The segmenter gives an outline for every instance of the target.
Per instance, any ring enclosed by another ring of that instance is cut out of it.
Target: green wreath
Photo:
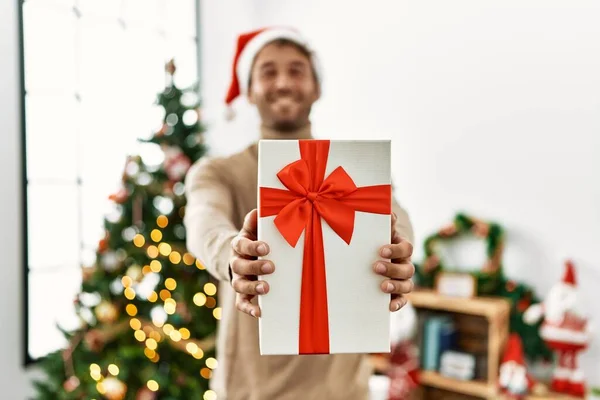
[[[416,283],[423,287],[433,287],[437,273],[444,271],[456,271],[457,267],[450,267],[446,265],[437,252],[437,245],[441,242],[449,242],[463,235],[472,235],[484,239],[486,243],[487,260],[479,271],[467,272],[473,275],[477,283],[477,292],[480,296],[496,293],[502,284],[502,255],[504,244],[504,234],[502,228],[496,223],[484,221],[480,219],[468,216],[459,212],[452,223],[442,228],[432,235],[426,238],[424,245],[425,258],[422,264],[416,264]]]

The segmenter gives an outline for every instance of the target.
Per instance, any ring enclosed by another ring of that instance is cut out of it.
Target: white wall
[[[325,67],[324,97],[314,112],[315,135],[325,138],[390,138],[394,139],[393,169],[400,199],[411,213],[417,236],[416,260],[421,259],[422,240],[461,210],[500,222],[508,230],[508,246],[504,257],[507,275],[530,284],[543,296],[562,275],[564,257],[573,257],[578,268],[579,287],[600,332],[600,319],[596,288],[600,285],[600,261],[597,252],[600,235],[600,26],[600,3],[594,1],[548,0],[442,1],[375,1],[363,2],[306,0],[300,1],[264,0],[252,3],[256,8],[250,18],[235,26],[236,21],[216,22],[230,17],[229,9],[235,4],[247,10],[249,1],[239,1],[217,6],[212,2],[204,2],[204,17],[205,101],[214,130],[210,133],[217,152],[232,151],[246,143],[256,116],[243,104],[238,105],[240,121],[226,126],[216,111],[222,103],[228,81],[233,45],[233,33],[267,24],[293,24],[313,40]],[[600,341],[596,341],[582,359],[590,381],[600,385]]]
[[[0,344],[0,386],[2,390],[2,398],[11,399],[24,399],[33,393],[29,382],[35,372],[26,372],[23,367],[23,343],[25,339],[22,329],[22,273],[23,265],[21,247],[22,243],[21,214],[21,178],[20,174],[21,162],[20,132],[19,128],[20,112],[19,71],[17,13],[17,1],[0,1],[0,143],[0,186],[2,195],[0,199],[0,252],[2,259],[0,286],[3,301],[0,310],[0,318],[2,329]]]

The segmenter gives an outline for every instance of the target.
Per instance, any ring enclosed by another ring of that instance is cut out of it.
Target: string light
[[[193,355],[194,354],[198,351],[199,348],[195,343],[191,342],[186,345],[186,349],[189,353]]]
[[[100,366],[97,364],[91,364],[90,367],[90,375],[93,380],[98,381],[102,378]]]
[[[213,315],[216,320],[221,320],[222,314],[221,308],[219,307],[218,307],[213,310]]]
[[[151,331],[153,332],[150,332],[149,336],[158,342],[162,341],[162,337],[160,333],[156,331]]]
[[[171,297],[171,294],[169,290],[163,289],[160,293],[160,298],[164,301],[165,301]]]
[[[125,297],[129,300],[133,300],[135,297],[135,291],[130,287],[129,287],[125,289],[124,292]]]
[[[118,366],[114,364],[110,364],[108,367],[108,371],[114,376],[117,376],[119,374],[119,370]]]
[[[157,343],[154,339],[150,338],[146,340],[146,346],[151,350],[156,350],[157,348]]]
[[[98,382],[96,385],[96,388],[99,393],[104,395],[106,392],[106,391],[102,382]]]
[[[198,347],[197,351],[193,354],[193,357],[196,359],[202,359],[204,355],[204,353],[202,349]]]
[[[212,371],[208,368],[202,368],[200,372],[200,375],[205,379],[210,379],[212,375]]]
[[[207,295],[212,296],[213,296],[216,294],[217,290],[216,286],[212,283],[206,283],[204,286],[204,291]]]
[[[183,260],[186,265],[193,265],[195,261],[195,257],[191,254],[189,253],[185,253],[183,257]]]
[[[140,247],[144,246],[145,242],[145,240],[144,236],[138,233],[134,237],[133,242],[136,247]]]
[[[199,292],[194,295],[193,300],[194,304],[200,307],[206,304],[207,298],[205,294]]]
[[[153,229],[155,230],[152,230],[150,235],[153,241],[158,243],[159,242],[162,240],[163,235],[161,231],[157,229]]]
[[[212,297],[207,297],[206,302],[206,307],[211,309],[215,307],[216,305],[216,300]]]
[[[176,330],[175,330],[171,332],[170,337],[174,342],[179,342],[182,338],[182,336],[180,332]]]
[[[150,262],[150,267],[153,272],[158,273],[162,270],[162,266],[161,262],[157,260],[154,260]]]
[[[154,357],[151,360],[151,362],[156,363],[160,360],[160,357],[158,353],[156,353]]]
[[[152,359],[156,356],[156,352],[155,351],[148,348],[145,348],[144,353],[147,358]]]
[[[159,384],[154,380],[149,380],[147,383],[147,385],[148,389],[154,392],[158,391],[159,389]],[[216,400],[216,398],[214,399]]]
[[[176,281],[172,278],[168,278],[165,282],[165,287],[170,290],[172,291],[176,289],[177,285]]]
[[[218,363],[216,359],[212,357],[208,358],[207,357],[206,363],[207,367],[211,369],[216,369],[218,365]]]
[[[158,294],[154,291],[152,291],[148,296],[148,301],[152,302],[153,303],[157,301],[158,299]]]
[[[153,245],[150,245],[147,249],[147,253],[150,258],[154,258],[158,257],[159,253],[159,251],[157,247]]]
[[[139,330],[141,327],[141,321],[136,318],[132,318],[130,321],[130,327],[135,330]]]
[[[127,276],[123,276],[121,280],[123,287],[128,288],[126,287],[130,287],[133,283],[133,281],[131,277]]]
[[[176,329],[170,324],[165,324],[163,328],[163,330],[166,335],[170,335],[173,330]]]
[[[136,316],[137,314],[137,307],[133,304],[128,304],[126,307],[126,312],[131,316]]]
[[[161,255],[162,254],[164,256],[169,256],[172,250],[171,246],[167,243],[163,243],[165,242],[159,244],[158,249]]]
[[[174,264],[178,264],[181,262],[182,258],[179,252],[173,250],[169,256],[169,258],[170,262]]]
[[[168,224],[168,219],[166,216],[162,215],[160,215],[157,219],[157,225],[161,228],[165,228]]]
[[[164,309],[167,314],[172,315],[176,312],[176,301],[171,298],[165,300]]]
[[[189,339],[191,335],[190,331],[186,328],[181,328],[179,331],[181,335],[182,339],[186,340]]]
[[[198,260],[196,260],[196,267],[200,270],[204,270],[206,269],[204,265]]]
[[[207,390],[204,394],[203,396],[203,400],[217,400],[217,393],[212,390]]]
[[[139,342],[143,342],[146,340],[146,336],[145,332],[141,330],[136,330],[138,331],[135,331],[134,335],[137,341],[138,340]]]
[[[142,270],[143,274],[146,275],[151,272],[152,272],[152,271],[149,265],[145,265]]]

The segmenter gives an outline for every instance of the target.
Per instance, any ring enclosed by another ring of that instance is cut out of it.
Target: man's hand
[[[379,260],[374,265],[375,272],[388,278],[382,282],[381,287],[382,291],[391,294],[390,311],[398,311],[406,304],[407,300],[403,295],[412,291],[413,287],[413,283],[411,279],[414,275],[415,269],[411,261],[413,247],[411,243],[400,236],[395,227],[397,218],[393,212],[391,227],[391,245],[383,246],[380,250],[380,256],[391,261]]]
[[[255,296],[268,293],[269,289],[268,283],[263,281],[258,281],[258,276],[273,273],[274,269],[274,264],[270,261],[257,259],[258,256],[266,256],[269,252],[269,248],[266,243],[257,241],[257,210],[255,209],[246,215],[242,229],[232,241],[232,247],[234,251],[234,255],[230,262],[230,266],[232,274],[232,285],[237,294],[236,305],[239,310],[255,317],[260,317],[260,307],[250,302]]]

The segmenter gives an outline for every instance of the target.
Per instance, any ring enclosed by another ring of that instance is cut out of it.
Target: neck
[[[297,129],[290,131],[281,131],[261,125],[260,132],[260,138],[263,139],[312,139],[311,124],[312,123],[308,123],[302,126]]]

